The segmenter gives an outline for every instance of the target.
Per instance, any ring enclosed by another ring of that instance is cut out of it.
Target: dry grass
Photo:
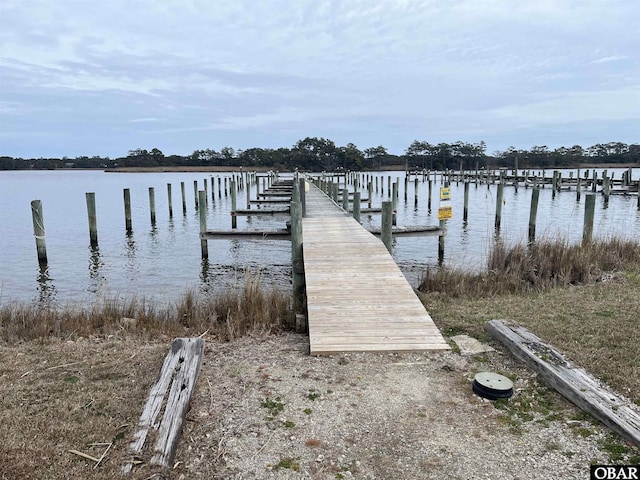
[[[197,335],[205,331],[219,340],[227,341],[257,330],[265,332],[290,328],[292,316],[290,305],[290,295],[275,289],[264,289],[259,274],[247,274],[243,285],[211,297],[198,296],[194,291],[188,291],[175,305],[158,306],[143,298],[117,299],[102,299],[90,306],[68,306],[64,307],[29,305],[15,303],[0,307],[0,342],[10,344],[22,341],[38,340],[43,341],[52,338],[71,339],[96,335],[110,335],[126,330],[130,335],[137,334],[150,338],[159,335]]]
[[[526,327],[567,354],[572,360],[635,401],[640,403],[640,359],[637,347],[640,342],[640,331],[637,327],[637,316],[640,309],[640,244],[632,242],[613,240],[606,242],[597,242],[586,247],[566,245],[562,242],[540,244],[531,249],[519,246],[508,250],[500,245],[492,252],[490,262],[491,271],[473,275],[445,270],[429,273],[422,286],[423,300],[438,326],[446,333],[466,332],[481,338],[485,337],[484,328],[487,321],[498,318],[512,320]]]
[[[495,244],[490,253],[486,272],[471,274],[446,268],[428,269],[419,290],[423,292],[441,292],[453,297],[472,296],[481,296],[538,291],[558,286],[590,284],[603,279],[611,272],[640,268],[640,243],[628,240],[613,239],[597,241],[586,245],[572,245],[563,240],[548,240],[529,245],[518,245],[508,248],[502,243]]]

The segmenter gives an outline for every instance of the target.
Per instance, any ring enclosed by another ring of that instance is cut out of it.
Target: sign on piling
[[[440,202],[438,212],[438,220],[444,220],[451,219],[452,217],[451,195],[450,188],[445,187],[440,189]]]

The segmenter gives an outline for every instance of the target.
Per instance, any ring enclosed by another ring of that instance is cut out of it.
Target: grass
[[[615,239],[608,241],[599,241],[585,246],[569,245],[562,241],[549,241],[537,244],[531,248],[522,245],[508,248],[499,243],[491,253],[486,272],[472,274],[448,269],[427,272],[420,289],[422,299],[438,327],[444,332],[467,333],[486,341],[485,326],[490,319],[506,319],[521,324],[566,354],[570,359],[637,403],[640,398],[640,363],[637,346],[640,342],[640,331],[637,327],[637,313],[640,309],[640,243]]]
[[[193,291],[186,292],[174,305],[160,307],[142,298],[133,297],[127,300],[104,298],[89,306],[67,306],[63,307],[19,304],[14,303],[0,307],[0,342],[11,344],[22,341],[38,340],[43,341],[50,338],[70,339],[95,335],[108,335],[126,331],[131,334],[140,333],[147,337],[162,335],[197,335],[206,332],[222,341],[228,341],[257,331],[270,332],[291,328],[293,315],[290,306],[290,295],[279,290],[263,288],[259,274],[247,274],[242,285],[217,295],[208,297],[199,296]]]

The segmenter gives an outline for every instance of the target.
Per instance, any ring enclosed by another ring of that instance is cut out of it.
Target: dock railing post
[[[94,191],[85,193],[88,216],[89,229],[90,239],[90,245],[93,250],[98,246],[97,223],[95,196]]]
[[[359,191],[355,191],[357,192],[354,192],[353,205],[353,217],[359,224],[361,221],[361,194]]]
[[[304,296],[305,282],[303,256],[302,225],[302,210],[300,201],[291,201],[290,205],[291,223],[292,268],[294,312],[296,315],[296,329],[298,333],[303,333],[307,330],[306,319],[304,313]]]
[[[393,183],[392,188],[392,208],[393,212],[392,217],[392,225],[396,225],[396,216],[398,200],[398,182],[397,180]]]
[[[34,235],[36,241],[37,255],[38,261],[40,265],[47,265],[47,259],[45,235],[42,204],[41,200],[33,200],[31,202],[32,216]]]
[[[595,204],[595,194],[585,194],[585,209],[584,220],[583,233],[582,244],[585,245],[591,242],[593,231],[594,222]]]
[[[302,217],[306,217],[306,182],[305,178],[299,178],[298,183],[299,192],[300,196],[301,212]]]
[[[207,208],[199,208],[199,215],[201,246],[201,251],[202,259],[208,259],[208,243],[207,239],[203,235],[207,229]],[[206,199],[207,195],[205,191],[199,191],[198,193],[200,205],[206,205]]]
[[[382,202],[382,210],[381,233],[381,238],[389,253],[392,253],[392,228],[393,206],[391,201]]]
[[[342,189],[342,207],[344,211],[348,213],[349,211],[349,193],[347,188]]]

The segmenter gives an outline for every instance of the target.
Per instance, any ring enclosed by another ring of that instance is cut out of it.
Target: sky
[[[362,150],[382,144],[390,153],[402,154],[412,141],[487,143],[487,152],[545,144],[550,148],[621,141],[627,143],[640,143],[640,0],[111,0],[96,2],[81,0],[0,0],[0,155],[23,157],[126,156],[129,150],[158,148],[166,154],[188,155],[198,149],[290,147],[304,137],[325,137],[340,146],[352,142]]]

